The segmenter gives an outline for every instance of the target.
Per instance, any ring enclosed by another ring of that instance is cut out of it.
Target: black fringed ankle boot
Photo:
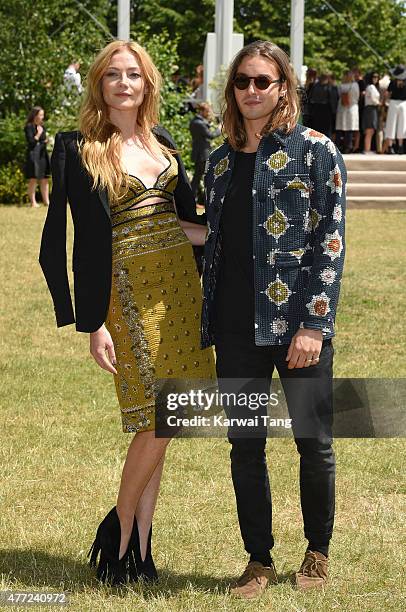
[[[131,548],[129,560],[129,571],[130,579],[135,581],[141,578],[142,579],[147,582],[154,582],[158,580],[158,575],[152,556],[151,550],[152,526],[151,526],[148,537],[147,548],[145,559],[142,562],[138,527],[136,518],[135,517],[133,530],[131,538]]]
[[[89,565],[93,567],[97,566],[96,575],[101,582],[113,585],[125,584],[129,578],[129,563],[131,544],[131,539],[125,555],[119,560],[119,554],[121,535],[120,521],[115,506],[107,515],[100,524],[97,530],[96,537],[92,545],[88,554],[90,557]],[[97,559],[100,552],[100,558],[97,565]]]

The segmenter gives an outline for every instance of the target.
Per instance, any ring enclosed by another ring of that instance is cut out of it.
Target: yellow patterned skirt
[[[212,348],[200,350],[201,287],[191,244],[179,224],[172,203],[162,202],[127,211],[125,219],[113,227],[113,272],[110,304],[106,324],[114,343],[117,361],[115,383],[122,416],[123,432],[137,432],[155,429],[155,393],[157,380],[174,378],[179,379],[215,379],[215,365]]]

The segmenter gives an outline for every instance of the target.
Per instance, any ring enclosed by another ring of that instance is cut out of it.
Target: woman
[[[40,206],[36,201],[35,195],[37,182],[39,183],[43,204],[48,206],[49,202],[49,191],[48,178],[50,174],[50,163],[46,145],[48,141],[46,135],[46,131],[43,125],[44,117],[44,110],[39,106],[33,107],[28,115],[24,130],[27,143],[27,151],[25,169],[25,175],[28,180],[28,186],[27,190],[31,207],[36,208]]]
[[[302,117],[303,125],[309,127],[313,127],[311,123],[312,120],[310,102],[310,97],[312,89],[316,82],[317,78],[317,71],[309,67],[306,72],[306,80],[304,86],[304,91],[302,101]]]
[[[403,141],[406,136],[406,66],[402,65],[398,65],[391,73],[393,78],[390,83],[386,93],[386,98],[389,102],[385,128],[385,139],[383,152],[390,154],[394,154],[395,150],[393,146],[395,140],[397,140],[397,154],[404,154]]]
[[[362,129],[364,132],[364,154],[371,154],[371,143],[374,133],[378,130],[379,124],[379,118],[378,111],[380,104],[379,78],[379,74],[374,72],[375,73],[368,73],[365,77],[366,86],[365,95],[365,105],[362,112]]]
[[[332,122],[333,112],[335,104],[334,98],[333,98],[329,81],[329,76],[326,74],[321,74],[318,80],[313,86],[309,98],[311,121],[311,127],[315,130],[320,132],[331,138],[333,129]]]
[[[116,584],[141,576],[149,581],[158,578],[151,554],[151,524],[157,498],[168,437],[155,437],[155,408],[159,378],[214,378],[213,354],[199,349],[199,330],[201,299],[200,283],[189,238],[195,244],[203,244],[206,230],[196,213],[193,197],[180,157],[169,152],[173,145],[163,129],[152,129],[157,123],[160,92],[160,75],[146,51],[135,42],[113,41],[99,53],[89,70],[87,88],[80,116],[80,132],[57,134],[52,160],[53,191],[42,240],[40,261],[53,298],[58,326],[72,323],[74,319],[66,272],[65,231],[67,197],[71,208],[75,232],[73,259],[77,331],[90,332],[90,350],[97,363],[114,375],[122,415],[123,431],[136,433],[130,445],[124,466],[116,505],[101,523],[91,550],[91,564],[96,565],[99,552],[98,579]]]
[[[350,71],[346,71],[343,76],[342,82],[338,87],[339,99],[336,118],[337,143],[341,151],[350,154],[353,150],[353,140],[355,133],[359,131],[359,112],[358,103],[360,95],[359,85],[355,82],[353,73]]]

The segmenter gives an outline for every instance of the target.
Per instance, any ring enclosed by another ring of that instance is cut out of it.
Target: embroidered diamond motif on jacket
[[[280,150],[272,154],[264,163],[268,165],[270,169],[277,173],[281,170],[285,169],[290,161],[294,161],[284,150],[280,149]]]
[[[262,225],[266,230],[268,234],[273,236],[278,241],[279,237],[286,233],[287,230],[290,226],[287,216],[280,210],[275,206],[275,210],[267,219]]]
[[[336,276],[336,272],[333,268],[329,267],[328,267],[326,268],[325,268],[320,272],[319,277],[325,285],[332,285],[335,280]]]
[[[313,295],[311,301],[306,304],[310,314],[323,317],[330,311],[329,305],[330,299],[325,292],[320,293],[322,294],[317,295]]]
[[[278,336],[283,335],[288,331],[288,323],[285,319],[281,318],[278,318],[273,320],[271,325],[272,329],[272,332]]]
[[[325,236],[325,240],[320,245],[324,248],[323,253],[329,256],[332,261],[340,256],[343,249],[342,237],[339,235],[338,230],[334,230],[336,231],[332,234],[327,233]]]
[[[322,215],[320,215],[316,209],[312,208],[311,210],[310,208],[310,216],[311,226],[312,230],[316,230],[318,226],[321,219],[322,219]]]
[[[339,165],[336,165],[333,170],[331,170],[329,174],[330,176],[329,180],[325,184],[330,187],[331,191],[331,193],[338,193],[340,197],[342,193],[342,179],[340,170],[338,166]]]
[[[228,170],[229,166],[229,160],[228,156],[226,156],[219,161],[214,168],[214,175],[216,179],[218,178]]]
[[[309,128],[302,132],[302,134],[303,138],[307,141],[309,141],[313,143],[322,142],[320,143],[325,144],[330,140],[325,135],[317,131],[310,128]]]
[[[342,209],[341,205],[336,205],[333,210],[333,219],[338,223],[340,223],[342,219]]]
[[[315,158],[312,152],[310,151],[305,154],[305,163],[308,168],[311,168],[313,161]]]
[[[280,251],[274,250],[272,250],[268,252],[267,257],[267,263],[271,265],[274,265],[275,263],[275,255]]]
[[[334,143],[330,140],[327,141],[326,146],[328,150],[331,154],[335,156],[337,153],[337,151]]]
[[[287,302],[292,293],[287,284],[280,280],[279,276],[277,274],[276,280],[269,284],[267,288],[264,292],[270,300],[278,306]]]

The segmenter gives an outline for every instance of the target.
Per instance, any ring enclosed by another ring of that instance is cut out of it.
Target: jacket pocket
[[[303,218],[310,207],[310,192],[311,188],[309,174],[279,174],[274,177],[273,188],[276,206],[286,215],[288,219]]]
[[[276,252],[273,257],[276,269],[281,270],[293,269],[297,268],[310,267],[313,263],[313,253],[301,253],[299,249],[298,251],[284,252]]]

